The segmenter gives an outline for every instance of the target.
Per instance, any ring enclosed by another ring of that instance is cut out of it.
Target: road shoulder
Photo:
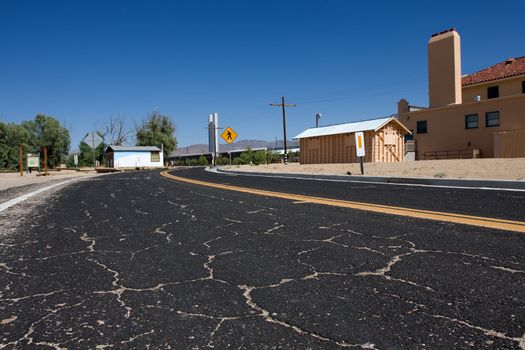
[[[214,169],[218,172],[237,175],[252,176],[282,178],[287,178],[334,181],[343,182],[352,182],[399,185],[410,185],[440,187],[463,188],[503,190],[512,190],[525,191],[525,181],[515,180],[491,180],[469,179],[448,179],[426,178],[402,177],[361,176],[351,175],[344,176],[338,175],[315,174],[293,173],[271,173],[259,172],[237,171],[219,167]]]

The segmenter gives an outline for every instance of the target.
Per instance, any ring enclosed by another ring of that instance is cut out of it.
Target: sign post
[[[78,154],[74,154],[74,164],[78,171]]]
[[[95,150],[104,140],[104,139],[99,133],[99,132],[92,131],[91,134],[91,138],[88,138],[89,135],[90,137],[90,133],[87,133],[84,138],[83,141],[84,142],[91,146],[93,153],[93,167],[96,168],[96,161]]]
[[[30,174],[32,172],[30,171],[34,168],[38,169],[39,167],[40,162],[40,158],[38,154],[27,153],[27,170]]]
[[[45,147],[43,148],[44,158],[44,175],[46,176],[50,175],[48,174],[47,157],[47,147]]]
[[[357,155],[360,159],[360,166],[361,174],[364,175],[364,169],[363,158],[365,155],[364,134],[363,132],[357,132],[355,133],[356,153]]]
[[[23,176],[23,153],[22,144],[19,144],[19,168],[20,176]]]

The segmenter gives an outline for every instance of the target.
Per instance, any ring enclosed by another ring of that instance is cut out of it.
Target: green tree
[[[136,127],[136,146],[158,146],[163,145],[164,149],[165,158],[166,160],[171,153],[176,148],[177,143],[174,135],[175,131],[175,127],[169,116],[162,115],[158,112],[152,112],[142,123],[142,124]]]
[[[79,167],[93,167],[93,150],[91,146],[82,140],[79,145]],[[104,153],[107,146],[103,141],[95,149],[95,160],[96,160],[103,164],[104,157]]]
[[[34,143],[40,151],[45,147],[47,148],[48,166],[55,167],[61,163],[65,162],[69,151],[70,143],[69,130],[62,126],[58,120],[52,117],[41,114],[37,114],[34,120],[30,121],[24,121],[21,125],[34,135]],[[41,159],[43,162],[43,152],[41,155]]]
[[[34,135],[29,130],[22,126],[14,123],[8,123],[8,124],[0,122],[0,168],[14,169],[18,169],[19,145],[22,144],[23,148],[24,159],[23,160],[25,165],[25,156],[27,152],[34,152]]]
[[[67,159],[66,164],[66,166],[69,168],[73,168],[77,166],[74,163],[74,154],[70,154]]]
[[[79,145],[79,149],[78,166],[81,167],[92,167],[93,165],[93,151],[91,146],[90,146],[86,143],[82,141],[81,141]]]

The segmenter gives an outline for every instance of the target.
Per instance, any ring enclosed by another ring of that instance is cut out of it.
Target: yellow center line
[[[270,191],[209,182],[176,176],[164,171],[161,175],[172,180],[204,186],[262,196],[278,198],[301,202],[313,203],[323,205],[334,206],[367,211],[402,216],[431,220],[450,222],[494,229],[511,231],[525,233],[525,222],[493,218],[488,218],[452,213],[425,210],[359,202],[295,194]]]

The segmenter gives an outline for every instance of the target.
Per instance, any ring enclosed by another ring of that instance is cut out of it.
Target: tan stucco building
[[[461,76],[460,36],[452,29],[432,35],[428,44],[429,102],[428,108],[410,106],[407,100],[399,100],[398,105],[399,121],[413,132],[414,145],[406,148],[414,148],[415,158],[420,160],[428,159],[464,158],[481,157],[485,158],[496,157],[525,157],[525,57],[511,58],[490,67],[469,75]]]

